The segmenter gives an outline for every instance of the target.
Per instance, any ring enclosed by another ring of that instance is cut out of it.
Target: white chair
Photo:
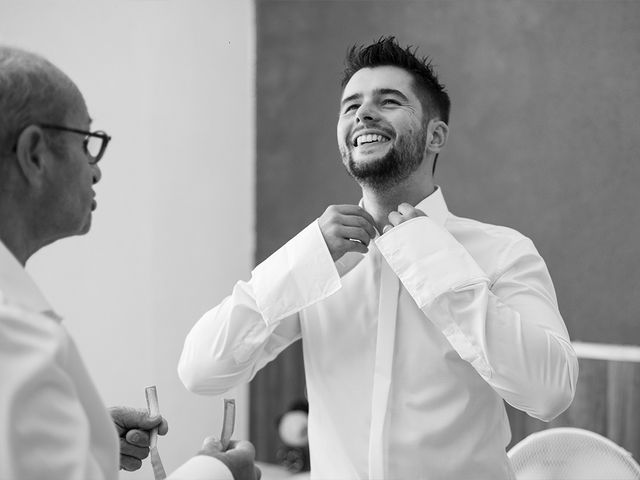
[[[577,428],[553,428],[531,434],[509,450],[508,455],[515,471],[517,480],[640,480],[640,466],[633,458],[631,454],[610,440],[594,432]]]

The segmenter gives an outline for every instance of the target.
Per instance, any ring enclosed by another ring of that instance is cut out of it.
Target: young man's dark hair
[[[393,66],[404,69],[412,75],[415,83],[415,92],[421,102],[425,115],[425,124],[430,118],[438,117],[448,125],[450,110],[450,99],[445,87],[439,80],[429,58],[425,57],[420,58],[416,56],[417,48],[410,46],[403,48],[399,45],[394,36],[387,36],[368,46],[354,45],[347,52],[341,87],[344,88],[353,75],[361,69],[383,66]],[[437,156],[434,160],[433,170],[434,172]]]
[[[436,115],[448,125],[450,109],[450,100],[445,86],[439,82],[437,75],[428,57],[420,58],[416,56],[417,48],[410,46],[403,48],[398,44],[394,36],[380,38],[377,42],[367,46],[352,46],[347,53],[341,86],[344,88],[352,76],[360,69],[381,66],[393,66],[401,68],[412,74],[416,85],[416,93],[419,97],[425,110],[430,117]]]

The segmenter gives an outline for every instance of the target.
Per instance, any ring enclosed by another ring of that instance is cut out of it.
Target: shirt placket
[[[371,422],[369,436],[369,479],[380,479],[385,478],[387,450],[385,431],[392,378],[392,372],[399,288],[401,283],[373,242],[371,242],[370,247],[380,263],[380,284],[376,348],[371,411]]]

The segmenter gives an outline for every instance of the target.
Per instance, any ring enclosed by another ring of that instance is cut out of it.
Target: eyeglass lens
[[[98,158],[101,153],[103,146],[104,139],[100,137],[88,136],[85,141],[86,143],[86,148],[89,155],[94,158]]]

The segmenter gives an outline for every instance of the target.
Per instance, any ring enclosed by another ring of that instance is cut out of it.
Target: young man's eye
[[[354,110],[358,108],[358,105],[356,104],[348,104],[344,109],[344,113],[347,113]]]

